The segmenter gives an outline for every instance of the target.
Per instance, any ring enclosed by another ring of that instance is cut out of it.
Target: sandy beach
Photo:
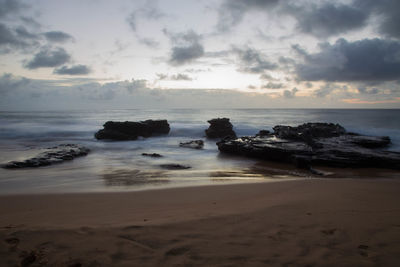
[[[181,188],[125,193],[70,194],[48,195],[17,195],[0,197],[0,225],[1,229],[0,266],[303,266],[400,266],[400,180],[310,179],[293,181]]]

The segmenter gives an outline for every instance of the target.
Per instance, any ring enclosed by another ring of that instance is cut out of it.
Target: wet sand
[[[0,266],[204,266],[400,266],[400,180],[342,179],[305,179],[293,181],[180,188],[127,193],[112,193],[0,196]]]

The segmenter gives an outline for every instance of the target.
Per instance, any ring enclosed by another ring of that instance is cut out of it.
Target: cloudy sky
[[[342,0],[338,1],[310,0],[134,0],[85,0],[0,0],[0,110],[115,108],[343,108],[400,108],[400,0]]]

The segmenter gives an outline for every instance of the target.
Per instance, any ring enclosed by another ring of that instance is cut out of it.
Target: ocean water
[[[204,131],[208,126],[207,120],[219,117],[229,117],[238,136],[253,135],[262,129],[271,130],[274,125],[289,125],[294,126],[308,122],[326,122],[339,123],[349,131],[371,135],[386,135],[391,137],[392,143],[388,150],[400,151],[400,110],[288,109],[255,109],[213,110],[187,109],[159,110],[153,109],[143,110],[129,109],[131,110],[55,111],[31,112],[0,112],[0,164],[29,157],[38,153],[41,149],[64,143],[74,143],[83,145],[91,149],[91,153],[87,156],[75,159],[71,161],[46,167],[15,170],[0,169],[0,194],[34,193],[85,192],[137,190],[169,187],[244,182],[272,181],[278,179],[292,179],[292,177],[306,177],[310,175],[289,165],[266,162],[262,162],[258,160],[220,154],[215,144],[215,140],[204,139]],[[134,141],[112,142],[95,140],[94,134],[107,120],[122,121],[138,121],[148,119],[167,119],[170,124],[171,130],[167,136],[153,137]],[[179,147],[179,142],[202,138],[205,142],[205,149],[199,150]],[[187,170],[163,170],[159,164],[174,163],[192,166]],[[143,157],[141,153],[160,153],[163,158],[153,158]]]

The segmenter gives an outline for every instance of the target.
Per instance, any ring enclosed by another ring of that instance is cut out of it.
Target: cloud
[[[293,15],[297,22],[297,27],[301,32],[313,35],[319,37],[328,37],[334,35],[336,35],[360,28],[366,25],[368,17],[368,13],[358,8],[349,5],[339,4],[325,3],[321,5],[312,4],[297,6],[287,6],[286,11]]]
[[[141,37],[137,36],[137,38],[139,42],[140,43],[148,47],[153,48],[158,48],[160,44],[159,42],[152,38]]]
[[[389,37],[400,38],[400,1],[396,0],[378,0],[380,1],[372,0],[356,0],[354,5],[359,7],[367,12],[369,12],[371,16],[377,17],[377,21],[378,23],[377,27],[379,32]]]
[[[145,5],[137,9],[136,9],[130,13],[126,20],[132,31],[136,32],[137,30],[137,23],[138,19],[153,20],[158,20],[166,16],[157,6],[158,1],[154,0],[149,0],[145,2]]]
[[[304,59],[304,63],[298,64],[294,67],[299,80],[312,81],[337,81],[341,82],[364,81],[388,81],[400,79],[400,42],[389,40],[374,38],[376,39],[365,39],[358,41],[350,42],[342,38],[338,40],[332,45],[328,43],[320,44],[320,52],[310,54],[306,52],[301,55]]]
[[[44,47],[41,51],[36,54],[35,54],[34,58],[25,65],[26,68],[30,69],[34,69],[46,67],[57,67],[62,65],[68,62],[71,58],[69,54],[63,48],[59,47],[55,49],[52,49],[48,47]]]
[[[285,87],[286,86],[282,83],[278,83],[268,82],[267,84],[262,86],[262,88],[269,89],[280,89]]]
[[[400,97],[395,97],[394,99],[378,100],[363,100],[358,98],[346,99],[342,99],[343,102],[350,104],[365,104],[369,105],[384,104],[396,103],[400,103]]]
[[[237,0],[233,1],[229,0],[225,0],[221,5],[218,10],[218,15],[217,30],[220,32],[227,32],[233,27],[239,24],[242,20],[244,16],[248,11],[253,10],[270,10],[278,4],[280,0]]]
[[[294,98],[296,94],[299,90],[296,88],[291,89],[293,90],[286,90],[283,92],[283,96],[286,98]]]
[[[128,92],[132,94],[133,93],[141,90],[148,89],[147,85],[147,81],[143,79],[138,80],[132,79],[129,83],[128,81],[122,82],[122,85],[126,88]]]
[[[186,32],[175,34],[171,33],[164,29],[164,34],[166,34],[170,39],[173,45],[168,62],[170,65],[177,66],[183,65],[194,61],[204,55],[204,48],[201,42],[201,36],[192,30]]]
[[[9,73],[4,73],[0,78],[0,95],[4,95],[24,87],[30,83],[30,79],[29,79],[22,77],[16,77],[13,75]]]
[[[182,81],[192,81],[193,79],[193,78],[186,74],[178,73],[179,74],[170,75],[159,73],[157,73],[158,80],[165,80]]]
[[[375,88],[370,88],[362,86],[362,87],[357,88],[358,92],[361,94],[371,94],[369,95],[377,94],[379,93],[379,89],[374,87]]]
[[[12,45],[21,43],[19,41],[11,30],[4,24],[0,23],[0,45]]]
[[[260,74],[267,70],[274,70],[278,68],[278,64],[270,62],[264,54],[257,50],[249,47],[242,49],[237,47],[233,47],[232,51],[236,54],[239,60],[239,71],[243,72]]]
[[[63,66],[54,70],[53,73],[61,75],[85,75],[90,73],[91,71],[89,67],[85,65],[75,65],[70,67],[64,66]]]
[[[61,31],[51,31],[43,33],[43,34],[47,40],[51,42],[64,43],[68,41],[73,40],[73,37],[70,35]]]
[[[11,28],[4,24],[0,22],[0,49],[1,47],[0,53],[8,53],[17,50],[26,50],[35,49],[39,44],[38,39],[40,38],[35,34],[29,32],[22,26],[15,28]]]
[[[3,17],[17,13],[27,5],[24,4],[20,2],[22,1],[13,0],[0,0],[0,18]]]

